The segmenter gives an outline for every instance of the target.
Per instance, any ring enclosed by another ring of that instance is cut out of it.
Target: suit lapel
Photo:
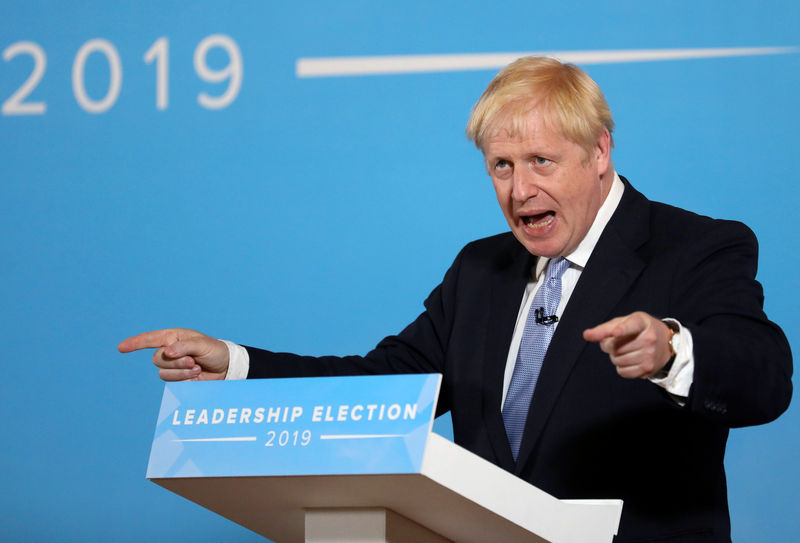
[[[625,181],[625,191],[618,207],[602,234],[572,294],[547,351],[528,415],[525,429],[514,473],[521,473],[537,443],[558,397],[582,351],[586,348],[587,343],[582,337],[583,330],[597,325],[611,317],[610,313],[623,297],[644,268],[644,263],[634,251],[648,238],[648,201]]]
[[[513,240],[505,257],[497,266],[497,278],[492,281],[488,324],[486,334],[486,351],[484,357],[482,407],[483,420],[499,466],[509,471],[514,471],[514,462],[501,413],[502,391],[506,361],[523,293],[536,258],[528,253],[517,241]]]

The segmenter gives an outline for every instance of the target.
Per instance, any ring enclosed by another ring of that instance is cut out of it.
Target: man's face
[[[555,257],[568,255],[575,250],[587,233],[611,186],[610,169],[610,138],[607,131],[590,151],[567,139],[546,125],[540,112],[535,109],[526,116],[524,134],[512,139],[502,127],[491,137],[486,139],[483,148],[487,170],[492,179],[499,203],[512,232],[528,251],[537,256]]]

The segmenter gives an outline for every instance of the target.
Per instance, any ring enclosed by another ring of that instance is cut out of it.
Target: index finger
[[[118,350],[122,353],[126,353],[141,349],[152,348],[161,348],[175,342],[179,338],[178,329],[164,329],[142,333],[128,338],[119,343]]]
[[[609,337],[617,336],[616,330],[621,321],[625,318],[622,317],[617,317],[600,324],[583,332],[583,336],[586,341],[598,342]]]
[[[616,337],[635,336],[641,333],[647,326],[647,321],[641,317],[641,313],[636,312],[625,317],[617,324],[611,336]]]

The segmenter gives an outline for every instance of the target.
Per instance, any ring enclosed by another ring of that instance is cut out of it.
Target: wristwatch
[[[671,355],[664,367],[656,374],[656,378],[663,378],[668,375],[675,360],[677,354],[676,345],[677,341],[675,337],[676,333],[680,332],[680,327],[674,322],[670,320],[661,320],[668,327],[669,331],[668,345],[670,349]]]

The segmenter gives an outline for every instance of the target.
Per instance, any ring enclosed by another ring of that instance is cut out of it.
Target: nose
[[[523,202],[537,195],[539,190],[537,183],[536,176],[527,168],[515,168],[513,176],[513,187],[512,196],[515,201]]]

